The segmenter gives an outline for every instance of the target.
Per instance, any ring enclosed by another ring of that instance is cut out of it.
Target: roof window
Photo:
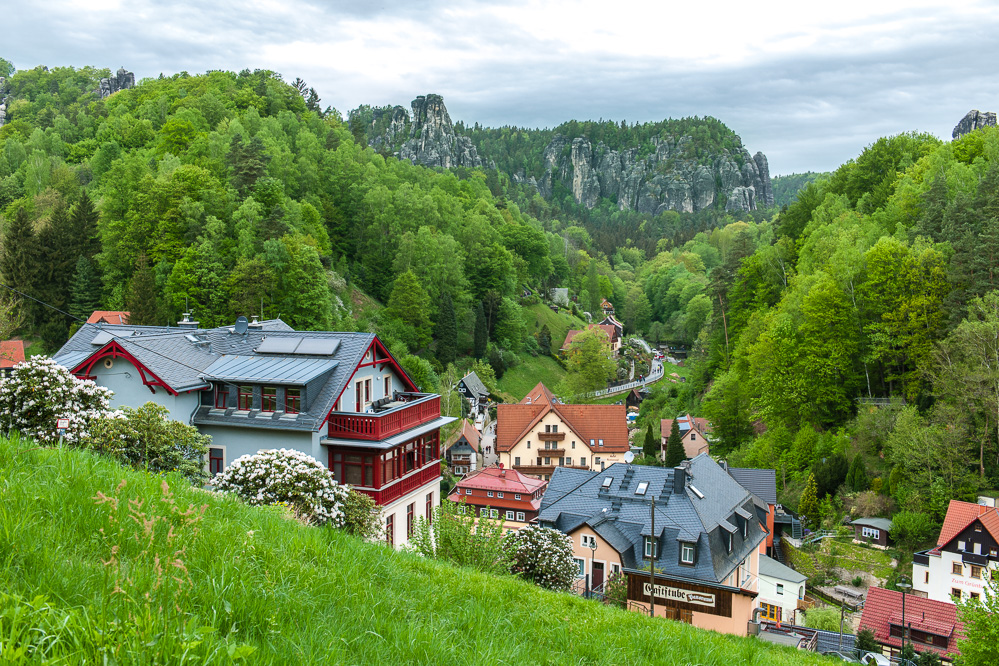
[[[648,482],[640,482],[635,492],[636,495],[645,495],[647,491],[648,487]]]
[[[613,479],[612,477],[606,477],[603,481],[601,487],[608,490],[612,483]]]

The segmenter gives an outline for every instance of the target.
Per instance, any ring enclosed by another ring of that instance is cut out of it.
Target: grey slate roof
[[[206,379],[217,381],[271,382],[284,384],[303,385],[332,370],[337,366],[339,362],[329,359],[224,355],[205,370],[204,375]]]
[[[768,504],[776,504],[776,481],[775,470],[771,469],[737,468],[728,468],[729,474],[745,488]]]
[[[753,512],[753,496],[732,478],[705,453],[689,462],[686,473],[689,483],[678,493],[673,493],[674,469],[616,463],[599,472],[558,467],[552,476],[542,502],[538,520],[568,534],[585,523],[620,552],[624,568],[641,568],[644,563],[644,536],[652,535],[651,500],[655,498],[655,535],[661,540],[657,565],[669,574],[715,583],[722,582],[763,540],[766,534],[757,520],[749,520],[747,539],[743,539],[741,529],[733,533],[733,553],[727,553],[725,526],[737,525],[736,509]],[[680,541],[695,542],[696,557],[694,566],[679,565]],[[645,495],[635,495],[638,484],[648,483]],[[702,499],[690,489],[692,485],[704,495]],[[608,477],[612,480],[605,490],[603,483]]]
[[[859,518],[852,521],[850,525],[857,525],[870,527],[888,532],[890,532],[893,524],[891,520],[886,518],[878,518]]]
[[[272,355],[257,355],[254,350],[267,338],[304,338],[334,340],[339,343],[333,356],[293,356],[296,362],[319,360],[326,365],[327,375],[313,376],[306,390],[307,400],[302,413],[297,415],[262,414],[234,415],[234,409],[216,410],[206,404],[200,407],[193,420],[196,425],[221,425],[256,428],[317,431],[376,336],[369,333],[295,331],[281,320],[268,320],[240,335],[231,326],[209,329],[97,324],[84,324],[56,354],[54,360],[72,369],[103,347],[91,343],[100,332],[108,332],[119,345],[177,392],[210,387],[207,371],[224,357],[246,357],[273,362],[281,359]],[[295,371],[299,380],[308,375],[303,365]],[[262,381],[245,377],[248,384]],[[252,365],[247,367],[247,374],[254,370]]]
[[[489,391],[480,380],[475,372],[470,372],[460,380],[463,382],[468,390],[475,395],[485,397],[489,395]]]
[[[761,554],[759,557],[759,575],[771,577],[799,584],[807,580],[806,576],[765,555]]]

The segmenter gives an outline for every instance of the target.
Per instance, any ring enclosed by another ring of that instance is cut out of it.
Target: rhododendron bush
[[[10,377],[0,381],[0,432],[16,430],[43,443],[58,442],[57,419],[69,419],[64,438],[68,443],[77,443],[87,438],[93,420],[115,414],[110,408],[111,391],[88,380],[80,380],[50,358],[37,356],[15,365]]]
[[[556,530],[535,525],[529,525],[519,530],[507,533],[504,542],[504,549],[509,560],[511,572],[531,581],[544,588],[555,590],[568,590],[572,585],[577,569],[573,559],[572,543],[570,537]]]
[[[218,491],[235,493],[251,505],[266,505],[286,503],[310,523],[338,527],[344,527],[343,507],[349,492],[348,487],[337,483],[329,470],[313,458],[297,450],[271,449],[243,456],[232,462],[225,470],[214,477],[213,484]]]

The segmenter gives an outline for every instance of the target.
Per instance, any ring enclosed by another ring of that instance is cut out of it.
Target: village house
[[[91,380],[114,391],[113,407],[137,407],[149,401],[165,406],[171,418],[190,424],[213,439],[206,465],[211,473],[220,472],[236,458],[265,449],[282,448],[297,449],[328,465],[336,479],[370,496],[382,507],[387,542],[398,547],[408,542],[416,518],[429,515],[440,499],[440,427],[454,420],[440,415],[440,395],[421,392],[375,334],[295,331],[281,320],[247,323],[244,317],[233,326],[204,329],[187,317],[175,327],[84,324],[53,358],[79,377]]]
[[[957,606],[952,603],[906,594],[904,616],[903,609],[902,593],[878,587],[871,587],[868,591],[863,610],[859,629],[870,629],[881,648],[882,654],[890,658],[898,657],[901,651],[903,637],[908,629],[908,641],[918,653],[929,651],[936,652],[946,664],[959,655],[958,641],[964,638],[963,624],[957,619]]]
[[[620,573],[626,580],[628,602],[648,610],[654,599],[656,615],[727,633],[745,635],[757,603],[760,544],[765,541],[765,512],[753,496],[707,455],[701,455],[675,468],[615,464],[599,472],[566,468],[556,468],[542,502],[539,523],[567,534],[572,540],[579,575],[599,592],[609,576]],[[654,583],[648,568],[650,561],[655,567]]]
[[[614,326],[618,337],[623,337],[623,324],[614,317],[612,312],[605,317],[602,321],[598,322],[601,325],[607,325]]]
[[[476,417],[482,415],[487,408],[489,400],[489,391],[478,377],[475,372],[470,372],[458,382],[457,390],[469,404],[469,413]]]
[[[608,341],[609,349],[612,356],[617,354],[621,347],[621,336],[615,326],[610,324],[589,324],[585,330],[593,330],[602,332]],[[583,330],[569,330],[560,351],[565,354],[568,351],[573,340],[577,335],[583,332]]]
[[[797,612],[804,609],[804,603],[807,577],[791,568],[762,553],[759,557],[759,589],[758,606],[761,610],[761,619],[797,624]]]
[[[766,519],[764,524],[767,534],[761,554],[774,557],[774,532],[777,503],[776,486],[776,472],[772,469],[740,468],[729,468],[726,462],[721,462],[723,468],[741,485],[756,497],[762,505],[766,507]]]
[[[854,540],[861,543],[867,543],[884,549],[894,544],[889,535],[892,528],[892,520],[885,518],[875,518],[860,518],[853,520],[850,524],[854,531]]]
[[[952,603],[956,600],[973,600],[982,598],[988,581],[999,576],[999,512],[996,508],[951,499],[936,545],[933,549],[913,554],[912,592],[940,602]]]
[[[500,465],[493,465],[469,474],[458,483],[454,491],[447,498],[454,502],[460,502],[477,517],[485,515],[494,519],[503,519],[505,529],[520,529],[537,518],[543,496],[548,482],[521,474],[515,470],[508,469]]]
[[[14,366],[26,360],[25,348],[25,344],[23,340],[5,340],[0,342],[0,377],[8,375],[12,370]]]
[[[599,470],[611,464],[624,461],[624,455],[630,450],[625,405],[570,405],[559,403],[543,383],[539,383],[519,404],[501,404],[497,407],[496,448],[500,461],[506,468],[516,470],[522,473],[548,479],[558,467],[572,467],[590,470]]]
[[[706,419],[693,417],[688,414],[677,417],[678,426],[685,453],[686,458],[691,459],[702,453],[709,453],[710,442],[708,438],[709,424]],[[671,433],[673,419],[661,419],[661,444],[662,454],[665,455],[668,439]]]
[[[446,450],[445,455],[451,473],[456,476],[463,476],[480,468],[479,459],[481,455],[480,445],[481,435],[473,425],[466,420],[462,420],[462,426],[457,438]]]
[[[615,311],[613,304],[608,301],[607,299],[603,299],[600,305],[600,309],[605,316],[613,315]]]
[[[126,325],[129,323],[130,312],[124,311],[94,311],[86,321],[90,324],[103,324]]]

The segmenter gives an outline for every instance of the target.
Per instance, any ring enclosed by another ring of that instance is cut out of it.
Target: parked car
[[[822,653],[825,657],[826,656],[832,657],[844,662],[848,663],[857,664],[862,663],[857,659],[849,654],[837,651],[826,651]]]
[[[870,652],[866,652],[860,659],[860,663],[872,666],[892,666],[892,662],[888,658],[881,654]]]

